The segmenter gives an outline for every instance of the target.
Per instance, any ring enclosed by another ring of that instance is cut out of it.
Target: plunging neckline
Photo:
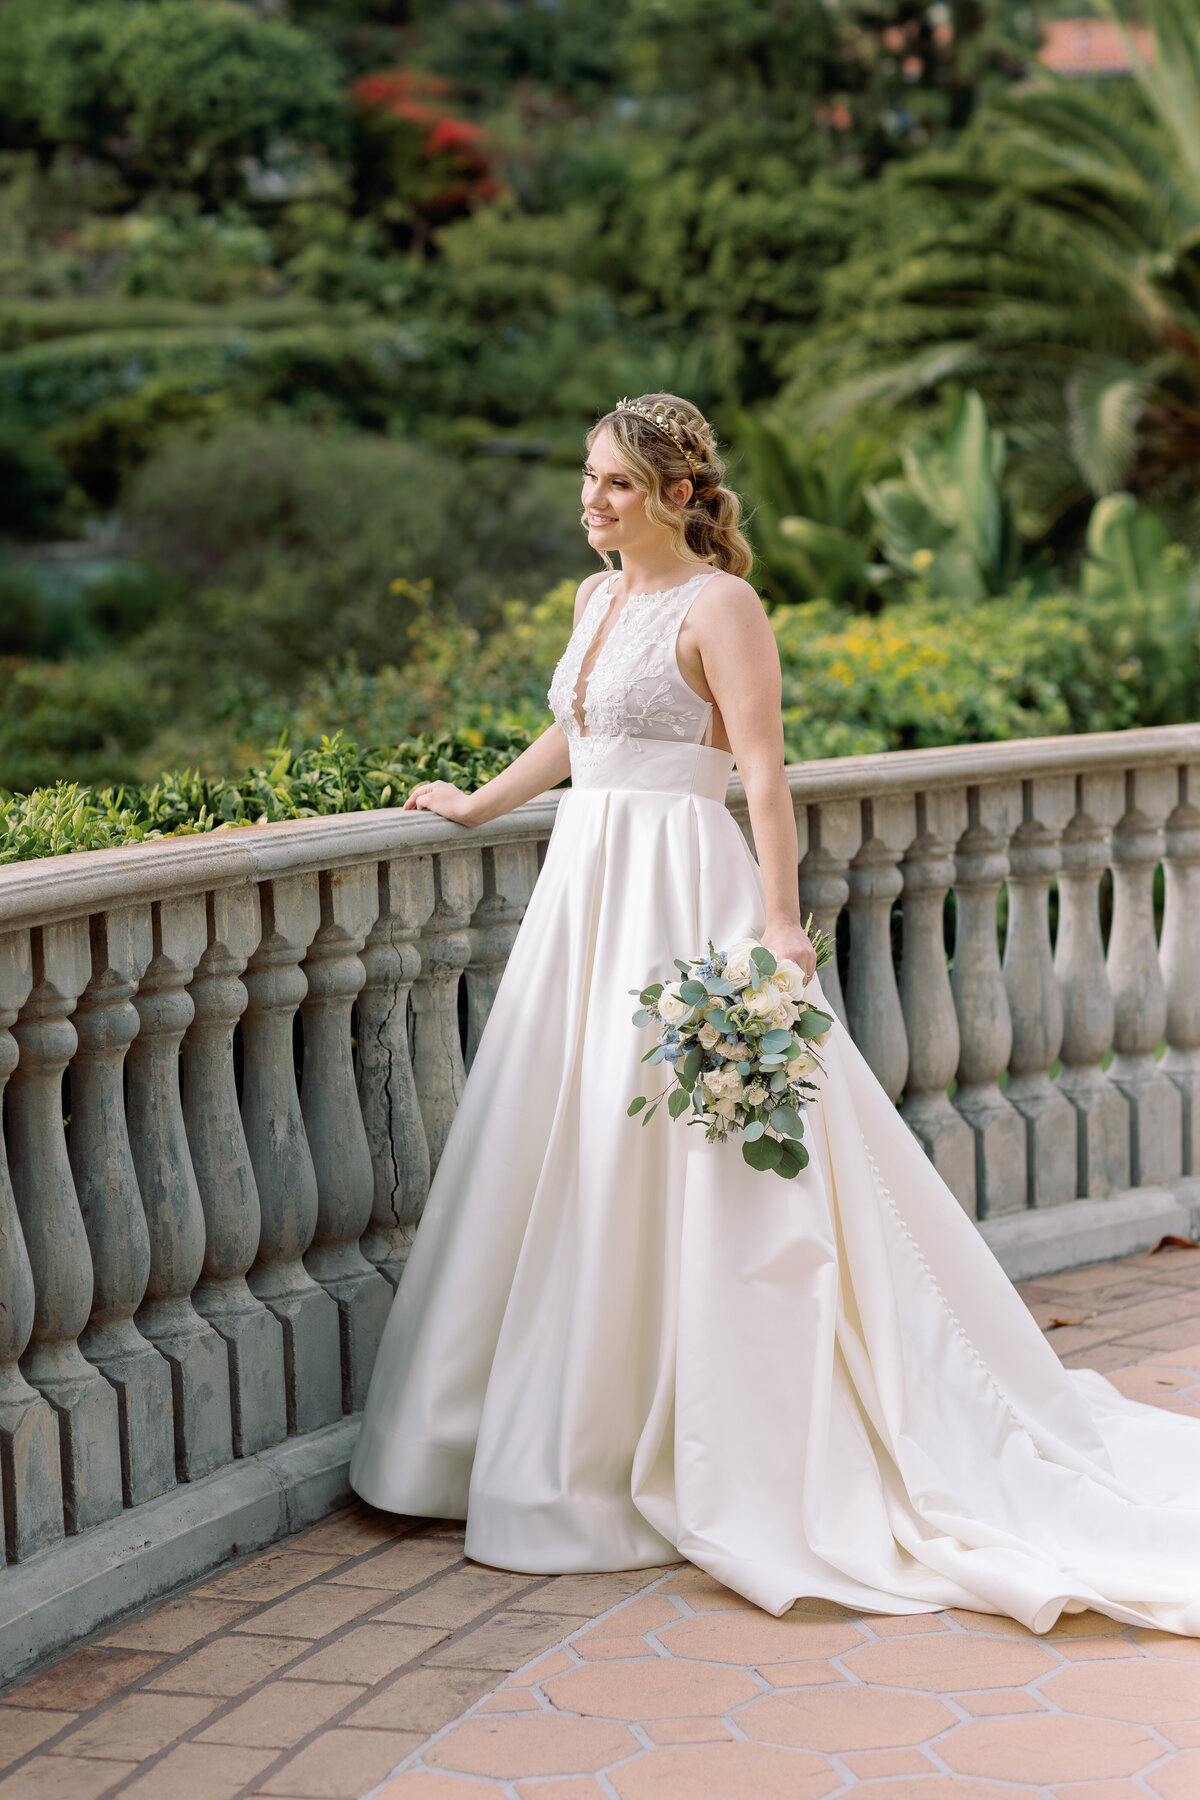
[[[587,699],[593,678],[608,648],[633,604],[642,600],[667,600],[681,592],[699,579],[719,571],[704,569],[669,589],[652,591],[645,590],[627,595],[610,624],[606,634],[596,646],[596,636],[610,619],[615,593],[615,584],[623,571],[615,571],[602,582],[589,599],[588,608],[601,593],[605,598],[605,606],[580,662],[570,694],[570,701],[579,739],[591,738],[586,715]],[[591,667],[585,671],[586,660],[594,647],[595,653]],[[699,702],[706,704],[700,695],[685,681]],[[672,651],[678,670],[678,660],[673,646]]]

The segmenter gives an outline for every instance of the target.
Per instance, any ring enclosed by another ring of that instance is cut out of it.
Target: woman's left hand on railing
[[[450,782],[440,780],[418,785],[403,802],[403,810],[431,810],[456,823],[470,827],[479,822],[478,809],[474,796],[463,792]]]

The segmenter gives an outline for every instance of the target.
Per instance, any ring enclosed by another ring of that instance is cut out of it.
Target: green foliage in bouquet
[[[704,1125],[707,1142],[721,1142],[733,1132],[741,1132],[743,1158],[751,1168],[793,1179],[810,1161],[803,1140],[803,1109],[818,1090],[812,1075],[822,1067],[813,1046],[825,1042],[833,1018],[803,998],[804,977],[798,966],[750,939],[719,953],[709,941],[706,957],[675,961],[682,980],[654,983],[637,993],[640,1004],[632,1019],[635,1026],[660,1025],[657,1043],[641,1058],[647,1065],[667,1064],[676,1084],[665,1092],[670,1117]],[[629,1104],[628,1113],[648,1124],[664,1097],[662,1093],[652,1101],[640,1094]],[[812,928],[811,917],[807,926],[820,968],[833,954],[832,938]]]

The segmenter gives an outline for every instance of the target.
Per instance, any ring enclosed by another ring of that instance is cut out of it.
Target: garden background
[[[27,0],[0,0],[0,861],[178,829],[393,803],[429,771],[475,780],[503,764],[545,721],[545,686],[568,630],[574,584],[596,564],[577,523],[582,434],[619,395],[666,387],[699,401],[727,444],[781,649],[790,759],[1194,719],[1200,655],[1200,0],[1151,0],[1097,28],[1090,58],[1047,57],[1081,7],[1002,0]]]

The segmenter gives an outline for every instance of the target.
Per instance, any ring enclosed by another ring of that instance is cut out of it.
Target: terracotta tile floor
[[[781,1800],[860,1794],[864,1800],[1200,1800],[1200,1642],[1118,1626],[1093,1614],[1072,1616],[1042,1639],[1003,1619],[955,1612],[900,1618],[858,1616],[812,1601],[775,1621],[687,1566],[607,1576],[528,1579],[466,1563],[458,1528],[386,1518],[356,1507],[156,1605],[0,1695],[0,1800],[362,1800]],[[1200,1249],[1170,1249],[1027,1284],[1023,1295],[1067,1364],[1104,1369],[1124,1392],[1169,1408],[1200,1412]]]

